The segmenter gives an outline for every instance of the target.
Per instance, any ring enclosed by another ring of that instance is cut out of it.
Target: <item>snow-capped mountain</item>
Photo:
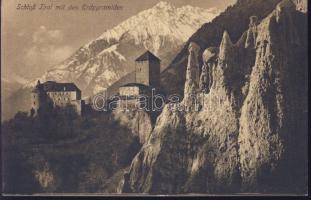
[[[101,36],[82,47],[69,58],[53,68],[38,79],[42,81],[52,80],[62,82],[74,82],[81,88],[84,97],[97,93],[106,88],[134,69],[134,60],[141,54],[148,49],[162,60],[161,64],[162,68],[166,67],[172,60],[187,39],[199,28],[205,23],[210,21],[221,12],[215,8],[205,9],[189,6],[185,6],[178,8],[167,2],[160,2],[153,7],[147,10],[141,12],[102,34]],[[34,80],[24,86],[27,88],[33,87],[37,80]]]

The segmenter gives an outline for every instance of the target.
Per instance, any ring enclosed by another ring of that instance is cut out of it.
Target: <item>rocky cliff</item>
[[[197,43],[190,42],[188,48],[184,90],[184,100],[179,104],[167,104],[158,119],[149,139],[135,157],[128,171],[120,183],[120,192],[175,194],[173,193],[215,193],[260,192],[292,192],[305,193],[307,189],[307,87],[307,46],[304,41],[307,41],[307,32],[306,15],[296,10],[295,4],[289,0],[283,0],[263,19],[257,16],[250,16],[248,28],[244,29],[236,43],[232,42],[229,33],[224,30],[220,45],[213,46],[205,46],[203,50]]]
[[[294,4],[295,2],[296,8],[296,9],[302,12],[306,13],[308,9],[308,0],[293,0]]]
[[[161,82],[163,86],[164,84],[163,90],[168,94],[176,94],[183,95],[184,91],[184,88],[180,86],[185,84],[185,78],[188,53],[187,49],[190,43],[193,42],[197,43],[200,47],[199,58],[199,63],[203,64],[201,55],[206,48],[213,46],[219,46],[223,32],[226,30],[230,35],[231,39],[235,42],[239,40],[244,31],[248,28],[249,24],[249,18],[252,16],[257,16],[258,20],[260,21],[270,13],[281,0],[238,0],[237,3],[232,6],[230,6],[222,13],[210,22],[206,23],[191,36],[185,44],[183,49],[178,53],[174,59],[165,70],[161,73]],[[298,3],[297,6],[298,9]]]
[[[153,128],[153,124],[151,118],[147,112],[143,111],[139,111],[139,110],[128,112],[120,110],[115,110],[112,114],[114,120],[115,120],[121,125],[119,126],[125,127],[129,130],[131,131],[132,135],[138,137],[139,139],[140,144],[143,144],[147,142],[149,138]]]

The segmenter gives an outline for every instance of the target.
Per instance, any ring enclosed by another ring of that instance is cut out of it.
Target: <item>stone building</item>
[[[149,51],[147,51],[136,59],[135,66],[135,83],[138,83],[157,88],[160,86],[160,59],[158,58]]]
[[[150,97],[152,92],[152,88],[149,86],[138,83],[129,83],[119,88],[120,99],[119,103],[120,108],[126,109],[145,108],[149,107],[150,101]]]
[[[143,84],[137,83],[131,83],[124,85],[119,88],[119,92],[120,96],[134,96],[143,95],[150,96],[151,89],[150,87]]]
[[[119,106],[124,107],[123,105],[130,106],[132,107],[140,104],[142,96],[149,98],[152,94],[152,90],[156,91],[160,86],[160,59],[153,54],[149,51],[147,51],[135,60],[135,82],[126,84],[120,87],[119,88],[119,93],[120,99]]]
[[[83,101],[81,99],[81,90],[73,83],[58,83],[54,81],[48,81],[42,84],[38,81],[36,86],[35,87],[32,91],[31,96],[31,107],[35,112],[35,114],[38,110],[38,109],[51,103],[54,107],[58,106],[60,107],[73,106],[78,114],[81,115]]]

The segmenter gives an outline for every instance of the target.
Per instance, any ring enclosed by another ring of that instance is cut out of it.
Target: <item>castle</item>
[[[54,81],[48,81],[42,84],[38,80],[37,84],[31,93],[31,110],[37,113],[40,108],[48,105],[49,104],[53,105],[54,107],[58,106],[60,107],[73,106],[78,114],[81,115],[83,101],[81,99],[81,90],[73,83],[58,83]]]
[[[148,98],[151,96],[152,90],[157,90],[160,86],[160,62],[162,61],[149,51],[147,51],[135,60],[135,80],[133,83],[129,83],[119,87],[119,94],[120,98],[119,105],[121,107],[126,104],[128,106],[132,107],[138,104],[141,97],[143,96]]]
[[[162,61],[149,51],[147,51],[135,60],[135,80],[119,87],[119,99],[118,103],[119,107],[124,108],[125,104],[127,108],[139,105],[141,108],[141,98],[144,97],[147,101],[149,107],[150,103],[150,98],[152,94],[152,91],[157,91],[160,86],[160,62]],[[37,84],[31,93],[31,109],[35,114],[38,112],[39,108],[44,107],[50,104],[51,105],[60,107],[73,106],[78,114],[81,115],[83,105],[85,104],[83,100],[81,100],[81,90],[73,83],[58,83],[54,81],[48,81],[44,83],[40,83],[38,80]]]

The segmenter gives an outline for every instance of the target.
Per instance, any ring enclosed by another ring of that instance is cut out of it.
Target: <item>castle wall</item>
[[[151,61],[150,64],[150,70],[149,74],[150,80],[150,85],[156,88],[158,88],[160,85],[160,62],[155,61]]]
[[[130,87],[130,86],[126,87],[121,87],[119,88],[119,92],[121,96],[126,96],[139,95],[140,93],[139,87],[135,86]]]
[[[60,91],[62,92],[56,91],[58,92],[52,91],[54,92],[47,92],[47,93],[49,97],[54,103],[55,105],[62,106],[66,104],[72,102],[70,101],[80,100],[79,93],[75,91]]]
[[[30,97],[31,101],[31,108],[32,108],[36,111],[39,109],[40,105],[40,101],[39,94],[37,93],[32,92],[31,95],[31,99]]]
[[[70,105],[74,106],[78,114],[81,114],[82,108],[81,91],[53,91],[47,90],[47,86],[46,88],[43,88],[47,85],[41,84],[38,82],[36,89],[32,91],[31,96],[31,100],[30,104],[32,109],[34,109],[36,113],[40,107],[44,107],[48,105],[49,104],[53,104],[55,108],[55,106],[63,107],[70,106]],[[52,84],[53,83],[47,82],[48,84]]]
[[[137,61],[135,65],[136,75],[136,83],[145,84],[143,85],[148,85],[150,84],[149,79],[149,62],[147,61],[138,61],[138,63]]]
[[[159,87],[160,85],[160,62],[154,61],[137,61],[135,65],[136,73],[136,83],[140,83],[146,85],[155,87]]]

